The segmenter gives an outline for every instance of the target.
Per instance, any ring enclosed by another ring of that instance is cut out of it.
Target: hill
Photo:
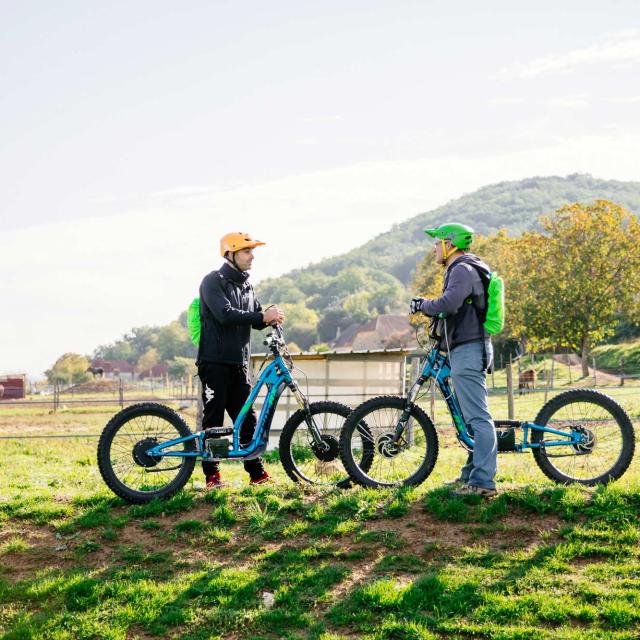
[[[257,287],[258,296],[265,302],[289,304],[290,328],[300,346],[307,347],[316,340],[327,341],[334,339],[338,327],[342,330],[351,324],[365,322],[377,314],[405,310],[410,285],[418,262],[430,248],[423,232],[424,228],[437,225],[446,220],[455,220],[469,224],[480,234],[491,234],[502,228],[513,234],[537,228],[539,216],[552,212],[565,204],[603,199],[614,201],[636,213],[640,213],[640,183],[598,179],[583,173],[564,177],[535,177],[489,185],[394,226],[352,251],[288,273],[280,277],[262,281]],[[304,332],[296,332],[298,324],[305,324]],[[298,322],[299,315],[305,312],[304,322]]]
[[[537,227],[539,216],[551,212],[568,203],[607,199],[622,205],[636,214],[640,213],[640,183],[598,179],[588,175],[575,174],[565,177],[536,177],[490,185],[451,201],[441,207],[421,213],[377,236],[351,251],[261,282],[256,287],[258,296],[264,305],[275,303],[284,307],[287,314],[287,339],[305,350],[316,343],[334,342],[338,333],[355,324],[363,324],[383,314],[405,314],[416,266],[431,248],[423,232],[424,228],[437,225],[446,220],[457,220],[471,225],[479,234],[490,234],[504,228],[512,235]],[[152,348],[156,350],[159,361],[171,363],[176,372],[186,372],[184,358],[193,359],[194,351],[187,334],[185,313],[178,320],[163,327],[138,327],[113,344],[98,346],[93,356],[108,359],[124,359],[134,363]],[[254,350],[262,350],[262,337],[254,336]],[[635,331],[621,332],[620,338],[634,337]]]

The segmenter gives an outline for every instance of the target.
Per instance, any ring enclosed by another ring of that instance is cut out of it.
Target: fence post
[[[507,385],[508,405],[508,419],[514,419],[514,408],[513,385],[512,358],[510,357],[509,361],[506,366]]]
[[[124,406],[124,390],[122,378],[119,378],[119,399],[120,407],[123,408]]]
[[[594,356],[592,357],[593,369],[594,383],[594,387],[597,386],[597,380],[596,361],[596,357]]]
[[[624,379],[625,381],[624,374],[624,358],[622,357],[620,361],[620,386],[624,386]]]

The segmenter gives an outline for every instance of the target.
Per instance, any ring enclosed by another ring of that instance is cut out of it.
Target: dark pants
[[[218,364],[205,362],[198,365],[198,373],[202,386],[203,417],[202,429],[224,426],[224,415],[225,409],[234,422],[251,391],[247,369],[241,365]],[[257,422],[255,413],[252,407],[245,416],[240,432],[240,444],[246,444],[250,442],[254,433]],[[260,477],[264,472],[262,460],[258,458],[244,462],[244,467],[253,479]],[[209,476],[219,470],[219,462],[203,461],[202,465],[205,476]]]

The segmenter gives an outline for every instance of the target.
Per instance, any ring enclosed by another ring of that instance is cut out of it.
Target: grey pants
[[[497,466],[497,442],[494,424],[488,408],[488,393],[486,383],[486,372],[483,368],[483,344],[479,341],[462,344],[456,347],[450,352],[451,373],[456,395],[466,423],[472,431],[475,445],[473,451],[461,471],[460,478],[470,485],[494,489]],[[493,357],[493,349],[489,339],[485,343],[487,365],[491,364]]]

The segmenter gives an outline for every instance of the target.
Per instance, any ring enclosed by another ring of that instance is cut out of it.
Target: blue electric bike
[[[155,403],[136,404],[122,410],[109,421],[100,437],[98,448],[98,464],[103,479],[114,493],[131,503],[145,503],[155,498],[166,498],[181,489],[191,476],[197,459],[212,461],[229,460],[245,460],[259,457],[267,450],[271,425],[278,401],[285,388],[289,389],[300,407],[285,423],[279,441],[279,456],[285,471],[292,480],[327,485],[348,486],[349,480],[340,462],[338,437],[351,408],[338,402],[325,401],[309,403],[292,376],[293,364],[279,326],[275,326],[264,342],[274,358],[262,372],[232,427],[212,427],[193,433],[180,415],[167,406]],[[243,421],[264,386],[266,394],[251,442],[241,444],[240,431]],[[364,457],[371,448],[370,435],[363,429],[361,445]],[[366,460],[359,463],[366,469]]]
[[[438,437],[432,421],[418,405],[425,383],[436,384],[445,399],[460,444],[468,451],[473,451],[473,435],[463,416],[450,379],[450,367],[447,354],[434,347],[426,355],[419,376],[406,397],[380,396],[367,401],[354,409],[345,423],[340,438],[341,458],[350,477],[361,485],[371,487],[391,486],[401,484],[416,485],[424,481],[434,468],[438,453]],[[543,406],[532,423],[513,420],[495,420],[499,452],[523,453],[531,449],[535,461],[546,476],[559,483],[602,484],[621,477],[633,458],[635,442],[632,423],[624,409],[609,396],[591,389],[577,389],[558,394]],[[362,440],[368,440],[367,450],[362,449]]]

